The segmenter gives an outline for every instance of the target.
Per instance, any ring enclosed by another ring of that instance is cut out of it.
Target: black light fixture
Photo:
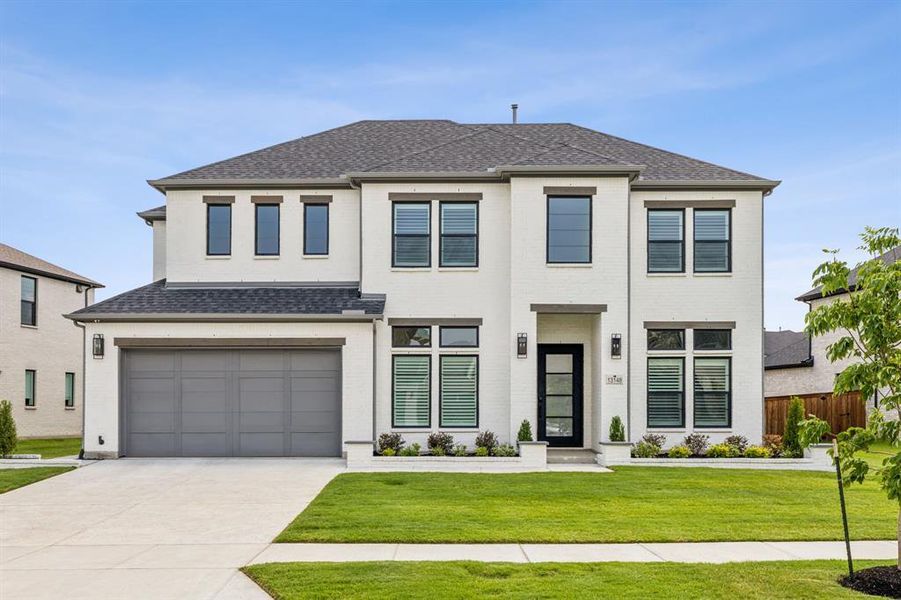
[[[517,333],[517,358],[527,358],[527,333]]]
[[[622,346],[621,334],[615,333],[611,335],[611,357],[616,358],[621,358]]]
[[[94,358],[104,358],[104,338],[102,334],[94,334],[92,341],[92,354]]]

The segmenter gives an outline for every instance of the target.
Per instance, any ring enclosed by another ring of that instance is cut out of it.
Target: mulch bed
[[[901,571],[895,566],[881,566],[858,571],[852,576],[846,576],[840,580],[841,585],[863,593],[892,598],[901,598]]]

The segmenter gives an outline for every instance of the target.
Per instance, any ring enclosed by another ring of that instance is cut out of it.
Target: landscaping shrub
[[[381,452],[382,456],[396,456],[397,452],[393,449],[395,448],[386,448]]]
[[[516,456],[516,449],[512,445],[508,444],[501,444],[494,449],[494,455],[498,457],[511,457]]]
[[[648,433],[643,436],[640,441],[642,441],[657,447],[658,449],[662,449],[666,442],[666,436],[661,434],[656,434]]]
[[[467,447],[463,444],[456,444],[453,449],[453,455],[458,457],[462,457],[466,456],[467,452],[466,453]]]
[[[732,446],[722,443],[724,444],[717,444],[710,446],[705,456],[712,458],[734,458],[739,456],[738,451]]]
[[[679,445],[673,447],[669,450],[667,454],[669,458],[687,458],[691,456],[692,452],[687,446],[683,445]]]
[[[498,444],[497,435],[490,431],[485,431],[478,434],[475,440],[475,444],[477,448],[486,448],[489,454]]]
[[[704,434],[696,433],[685,436],[683,441],[683,445],[687,446],[691,452],[692,455],[703,455],[707,449],[709,442],[709,436]]]
[[[528,420],[523,420],[520,426],[517,436],[517,441],[522,442],[529,442],[533,441],[533,437],[531,425]]]
[[[480,457],[485,457],[489,456],[489,451],[487,447],[481,446],[477,446],[475,452],[475,456]]]
[[[762,446],[750,446],[744,451],[744,456],[748,458],[770,458],[772,455],[771,450],[767,448]]]
[[[621,418],[617,415],[612,417],[609,428],[609,438],[611,442],[625,442],[625,429]]]
[[[769,434],[762,437],[762,446],[769,450],[772,457],[777,457],[781,456],[783,448],[782,436],[775,434]]]
[[[15,422],[12,413],[12,406],[9,401],[5,400],[0,401],[0,456],[8,455],[12,453],[17,444],[17,434]]]
[[[797,397],[793,397],[790,402],[787,413],[784,436],[783,437],[783,455],[787,457],[797,458],[802,456],[803,452],[800,440],[799,424],[804,418],[804,408],[803,401]]]
[[[435,446],[434,448],[431,448],[431,454],[434,456],[445,456],[448,454],[447,453],[443,447],[439,446]]]
[[[400,433],[384,433],[379,436],[378,443],[378,449],[381,454],[384,454],[386,449],[393,449],[396,455],[404,446],[405,442]]]
[[[399,453],[401,457],[402,456],[409,457],[414,456],[420,456],[421,445],[417,443],[413,443],[408,446],[401,449]]]
[[[440,432],[438,433],[432,433],[428,436],[427,443],[428,448],[433,454],[440,455],[444,455],[448,454],[452,451],[454,443],[453,436],[448,433]],[[440,450],[441,454],[437,454],[435,450]]]
[[[660,452],[660,447],[648,442],[643,439],[633,446],[632,451],[632,456],[638,458],[655,458]]]
[[[736,449],[739,454],[744,453],[747,448],[749,444],[749,440],[745,436],[737,435],[732,435],[725,438],[724,443]]]

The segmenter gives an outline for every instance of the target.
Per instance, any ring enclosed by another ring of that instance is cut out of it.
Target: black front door
[[[583,347],[579,344],[538,344],[538,440],[547,441],[551,447],[583,447],[582,419],[583,411]]]

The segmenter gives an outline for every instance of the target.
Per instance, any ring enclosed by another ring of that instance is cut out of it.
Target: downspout
[[[377,349],[377,327],[376,320],[372,320],[372,325],[372,439],[374,444],[377,440],[377,429],[376,425],[377,417],[377,367],[376,363]]]
[[[81,446],[78,457],[80,460],[84,458],[84,447],[86,419],[86,347],[86,326],[78,321],[73,321],[74,325],[82,330],[82,375],[81,379],[82,395],[82,439]],[[84,307],[87,308],[89,306],[88,295],[90,288],[89,286],[84,288]]]
[[[631,180],[628,182],[629,188],[627,194],[627,312],[626,342],[628,350],[626,359],[627,361],[626,384],[626,400],[627,404],[626,417],[626,441],[631,441],[631,396],[632,386],[631,386],[633,367],[633,349],[631,337],[632,332],[631,325],[632,292],[631,283],[632,264],[631,263],[631,225],[632,221]],[[603,435],[603,422],[601,435]]]

